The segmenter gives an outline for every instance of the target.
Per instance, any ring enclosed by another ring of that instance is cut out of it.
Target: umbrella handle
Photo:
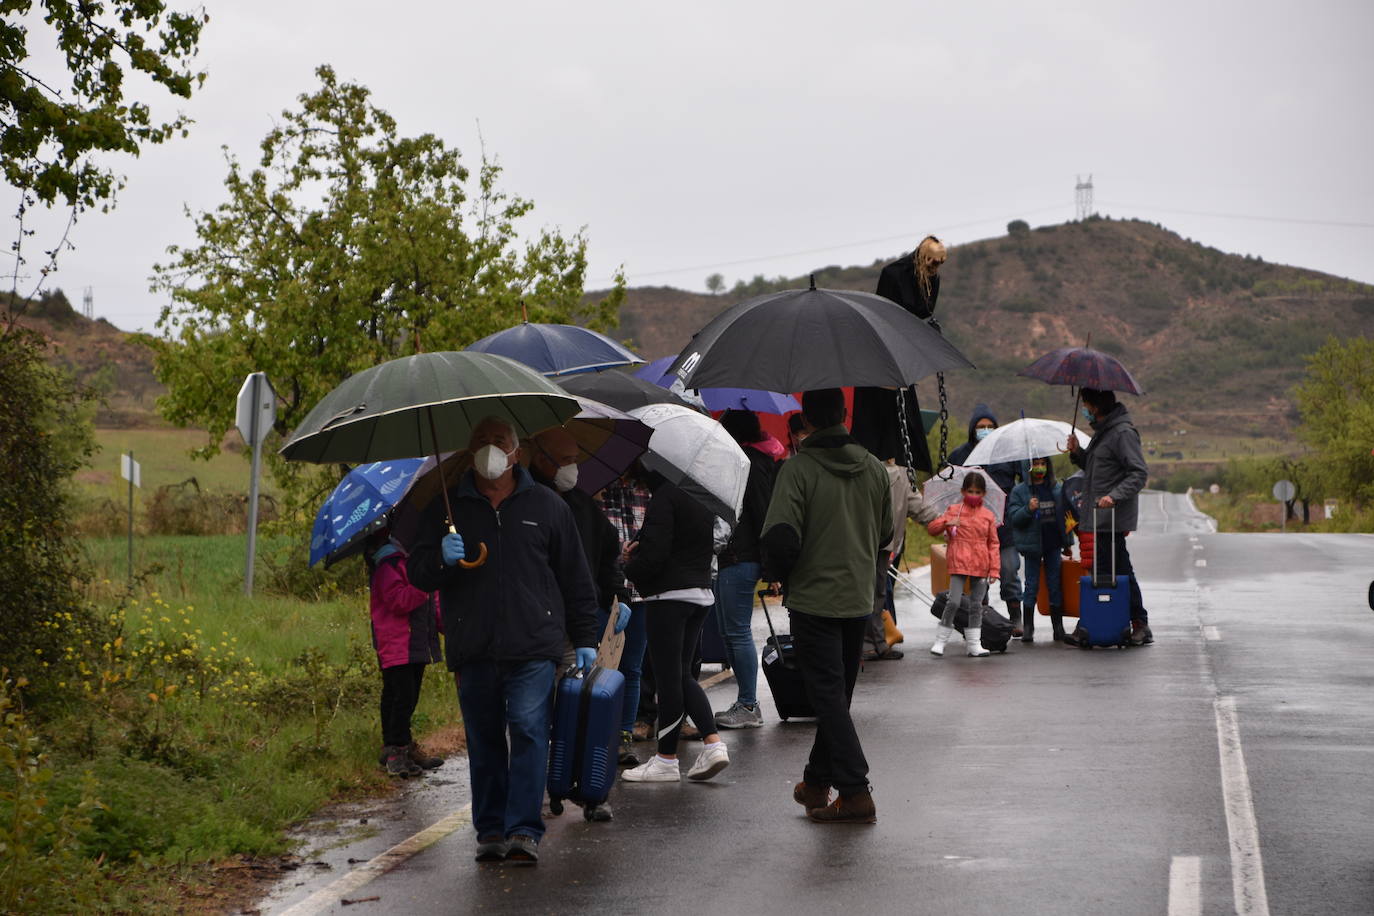
[[[461,559],[458,564],[462,568],[469,569],[478,568],[486,563],[488,558],[488,549],[485,542],[479,542],[477,559],[473,560]],[[450,531],[453,532],[453,526],[450,525]]]

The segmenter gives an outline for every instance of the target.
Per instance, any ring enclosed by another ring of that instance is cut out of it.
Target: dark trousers
[[[649,654],[652,658],[658,692],[657,735],[658,754],[675,756],[682,723],[688,714],[703,736],[717,732],[708,698],[692,673],[693,659],[697,652],[701,629],[711,609],[710,605],[696,605],[679,601],[650,601],[645,604]]]
[[[422,663],[391,666],[382,670],[382,686],[380,708],[383,744],[390,746],[407,746],[412,743],[411,720],[419,698],[426,665]]]
[[[1114,552],[1116,576],[1126,575],[1129,579],[1130,599],[1130,620],[1148,624],[1148,615],[1143,603],[1143,596],[1136,577],[1126,545],[1126,533],[1117,531],[1114,536],[1111,532],[1096,532],[1095,555],[1099,571],[1105,575],[1111,571],[1110,565]]]
[[[791,630],[808,697],[818,719],[816,735],[804,775],[807,784],[835,788],[842,797],[868,791],[868,765],[849,711],[860,664],[867,617],[845,618],[819,617],[793,610],[789,614]]]

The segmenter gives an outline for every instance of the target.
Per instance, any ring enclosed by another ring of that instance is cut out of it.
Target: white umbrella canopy
[[[977,444],[965,459],[969,466],[985,466],[1010,462],[1027,461],[1033,458],[1051,457],[1063,453],[1065,444],[1073,434],[1083,448],[1088,446],[1090,438],[1083,430],[1075,429],[1067,422],[1036,418],[1022,418],[994,430]]]
[[[631,415],[653,429],[648,448],[640,460],[647,469],[660,473],[733,527],[738,523],[748,476],[749,461],[740,447],[716,420],[683,406],[668,404],[652,404],[629,411]]]
[[[924,483],[922,490],[923,499],[926,505],[941,513],[950,506],[963,500],[961,488],[964,479],[970,472],[979,472],[984,478],[986,490],[983,503],[999,521],[1004,518],[1006,495],[981,466],[947,466]]]

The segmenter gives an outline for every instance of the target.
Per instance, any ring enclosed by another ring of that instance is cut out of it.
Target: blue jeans
[[[625,677],[624,696],[620,731],[633,731],[640,699],[643,663],[647,646],[647,631],[645,621],[645,605],[641,602],[631,603],[631,619],[624,632],[625,640],[618,670]],[[609,610],[598,610],[599,632],[604,632],[609,619]]]
[[[459,668],[459,698],[467,740],[474,826],[479,838],[523,834],[540,840],[545,830],[541,812],[545,792],[556,664],[548,660],[500,663],[488,660],[473,660]]]
[[[752,636],[752,617],[756,585],[760,574],[760,564],[756,562],[742,562],[720,569],[715,585],[716,609],[738,689],[737,702],[751,707],[757,705],[758,655]]]
[[[1046,584],[1050,607],[1063,609],[1062,566],[1062,558],[1058,550],[1041,554],[1024,554],[1026,579],[1023,597],[1023,603],[1027,613],[1033,613],[1037,599],[1042,565],[1046,575]]]
[[[1021,586],[1019,574],[1021,562],[1021,557],[1014,545],[1008,545],[1000,548],[999,590],[1001,599],[1005,602],[1017,602],[1021,596]]]

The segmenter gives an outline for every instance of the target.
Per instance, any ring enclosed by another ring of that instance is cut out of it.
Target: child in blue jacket
[[[1007,517],[1012,530],[1015,545],[1024,560],[1026,574],[1023,601],[1026,611],[1024,618],[1022,642],[1033,643],[1034,612],[1042,569],[1044,574],[1049,600],[1054,641],[1065,642],[1062,609],[1061,552],[1070,553],[1071,536],[1066,530],[1063,485],[1055,480],[1052,466],[1046,458],[1034,458],[1031,463],[1029,480],[1015,486],[1010,495]]]

